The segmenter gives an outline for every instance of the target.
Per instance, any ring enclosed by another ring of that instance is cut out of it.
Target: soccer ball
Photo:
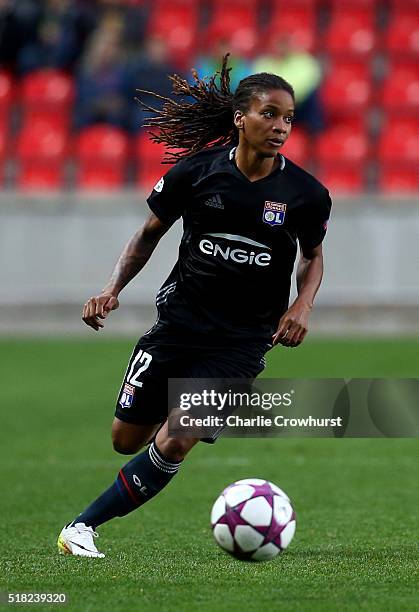
[[[288,547],[294,535],[296,526],[296,516],[289,498],[284,491],[272,483],[262,479],[253,478],[236,481],[225,489],[214,503],[211,514],[211,521],[214,538],[219,546],[232,555],[240,559],[263,561],[271,560]]]

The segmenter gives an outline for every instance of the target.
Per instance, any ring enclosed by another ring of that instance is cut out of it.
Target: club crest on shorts
[[[126,383],[123,388],[119,401],[119,405],[120,404],[122,408],[130,408],[132,404],[133,398],[135,391],[135,387],[132,386]]]
[[[268,224],[272,226],[279,225],[283,225],[287,208],[287,204],[268,201],[265,201],[263,213],[263,221]]]

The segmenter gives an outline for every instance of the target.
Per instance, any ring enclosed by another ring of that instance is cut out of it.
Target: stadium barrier
[[[125,192],[116,196],[61,193],[56,196],[21,196],[2,192],[0,199],[0,256],[3,263],[0,269],[0,333],[81,331],[80,308],[89,296],[98,292],[105,283],[124,243],[142,223],[148,212],[145,198],[137,193]],[[385,200],[371,195],[358,199],[336,200],[325,246],[325,277],[315,308],[314,327],[334,333],[349,331],[400,331],[400,326],[410,329],[417,324],[419,295],[417,277],[419,212],[414,200]],[[113,315],[112,322],[108,324],[109,332],[132,332],[133,328],[141,330],[153,323],[155,315],[154,296],[176,260],[181,229],[180,222],[164,237],[138,280],[132,283],[123,293],[123,309]]]

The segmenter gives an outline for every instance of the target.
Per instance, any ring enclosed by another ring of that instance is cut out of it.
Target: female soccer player
[[[295,348],[304,340],[314,299],[321,282],[323,269],[322,246],[331,205],[329,193],[315,178],[278,153],[291,133],[295,102],[292,86],[278,76],[266,73],[252,75],[241,81],[234,96],[230,90],[226,55],[220,74],[203,81],[194,73],[194,86],[176,75],[171,78],[179,101],[167,99],[163,108],[146,125],[155,129],[152,138],[177,151],[171,154],[179,160],[157,183],[148,199],[151,213],[143,226],[126,245],[108,283],[100,294],[87,300],[83,310],[83,321],[97,332],[110,312],[119,307],[119,293],[143,268],[161,238],[178,218],[182,217],[184,229],[177,263],[157,295],[158,320],[138,342],[131,357],[119,395],[112,430],[113,446],[118,453],[133,454],[152,440],[147,449],[138,454],[121,469],[115,481],[104,493],[62,530],[57,543],[61,552],[80,556],[103,557],[94,544],[97,526],[115,517],[128,514],[160,492],[176,474],[183,460],[200,438],[170,437],[168,427],[167,378],[255,378],[264,368],[264,353],[277,344]],[[298,296],[289,308],[290,283],[298,242],[300,250],[297,278]]]

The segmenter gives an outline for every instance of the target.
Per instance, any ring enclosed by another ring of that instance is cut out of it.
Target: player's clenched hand
[[[106,318],[109,312],[118,308],[120,303],[116,297],[109,293],[103,293],[97,296],[92,297],[84,304],[82,318],[85,323],[96,331],[104,327],[104,324],[100,321]]]
[[[295,347],[301,344],[305,337],[308,331],[308,318],[312,308],[308,305],[303,303],[299,303],[297,299],[281,318],[276,332],[273,337],[273,345],[280,344],[289,347]]]

